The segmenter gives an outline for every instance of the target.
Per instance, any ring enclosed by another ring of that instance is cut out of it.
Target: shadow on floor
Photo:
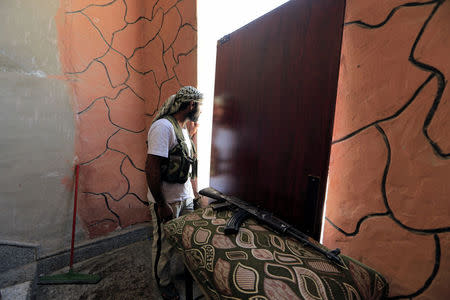
[[[152,277],[151,248],[151,241],[145,240],[106,253],[74,265],[74,271],[78,273],[91,274],[98,274],[103,278],[98,284],[45,285],[35,285],[33,289],[31,298],[39,300],[54,299],[62,299],[66,300],[81,299],[161,299],[159,291]],[[185,299],[184,268],[180,257],[171,265],[171,273],[175,284],[180,294],[180,299]],[[196,285],[194,283],[194,299],[205,299]],[[59,274],[67,272],[69,269],[62,269],[53,274]]]

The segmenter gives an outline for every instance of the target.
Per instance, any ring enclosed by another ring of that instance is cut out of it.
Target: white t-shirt
[[[169,150],[177,145],[177,141],[175,131],[170,121],[166,119],[159,119],[152,124],[148,133],[148,149],[147,153],[150,154],[168,158]],[[168,204],[169,203],[186,200],[191,201],[194,197],[191,181],[188,179],[185,184],[162,182],[162,192]],[[188,130],[184,127],[182,131],[190,153],[193,150],[190,142]],[[148,190],[147,197],[150,202],[155,202],[154,198],[149,189]]]

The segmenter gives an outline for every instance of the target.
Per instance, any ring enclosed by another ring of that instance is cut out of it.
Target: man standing
[[[153,274],[164,299],[179,299],[178,293],[170,279],[170,259],[173,253],[173,247],[167,240],[162,229],[162,224],[174,218],[178,217],[183,209],[192,209],[194,194],[190,179],[196,176],[197,163],[194,145],[186,127],[187,121],[197,122],[200,112],[200,105],[202,101],[202,95],[195,87],[187,86],[181,88],[176,94],[169,97],[157,113],[148,133],[148,151],[145,170],[149,189],[148,195],[153,226],[152,258],[153,262]]]

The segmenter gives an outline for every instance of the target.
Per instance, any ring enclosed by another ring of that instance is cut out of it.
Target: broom
[[[73,270],[74,243],[75,228],[76,220],[77,205],[78,187],[79,169],[79,165],[76,165],[75,170],[75,180],[74,203],[72,229],[71,247],[70,252],[70,260],[69,269],[68,273],[52,275],[43,276],[39,276],[37,284],[43,285],[48,284],[95,284],[99,282],[101,278],[100,275],[75,273]]]

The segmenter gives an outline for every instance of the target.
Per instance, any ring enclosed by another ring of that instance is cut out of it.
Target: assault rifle
[[[243,221],[249,217],[254,217],[259,221],[266,224],[278,233],[287,235],[294,238],[303,244],[308,246],[319,252],[338,265],[342,265],[342,261],[339,257],[340,251],[338,248],[334,250],[327,251],[308,240],[310,239],[303,233],[282,220],[276,217],[271,213],[265,210],[255,207],[244,201],[237,198],[237,197],[225,195],[211,187],[200,190],[200,194],[216,200],[217,200],[210,205],[215,209],[219,209],[232,206],[237,207],[237,211],[232,216],[229,220],[225,228],[225,234],[230,234],[238,232],[239,228]]]

